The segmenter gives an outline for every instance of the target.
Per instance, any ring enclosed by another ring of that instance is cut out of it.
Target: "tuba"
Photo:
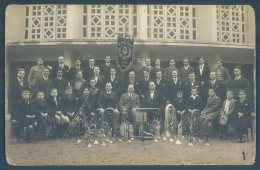
[[[164,132],[164,136],[163,140],[167,140],[166,137],[171,137],[172,140],[172,136],[176,134],[177,132],[178,121],[177,120],[175,107],[171,104],[168,104],[165,109],[165,115]]]

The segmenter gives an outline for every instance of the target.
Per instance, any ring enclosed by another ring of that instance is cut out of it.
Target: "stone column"
[[[147,5],[140,5],[136,6],[138,7],[138,26],[137,39],[147,39]]]

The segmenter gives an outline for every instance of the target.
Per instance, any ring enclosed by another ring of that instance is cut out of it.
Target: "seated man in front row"
[[[101,117],[103,122],[106,121],[106,122],[110,120],[107,120],[107,115],[103,115],[106,113],[104,113],[105,109],[109,108],[113,108],[114,110],[114,112],[111,119],[112,119],[112,122],[111,122],[113,125],[112,129],[115,130],[118,125],[119,127],[119,121],[120,117],[118,109],[118,97],[116,93],[112,91],[112,84],[109,82],[107,82],[105,86],[105,90],[100,93],[98,99],[98,106],[102,113]]]
[[[123,94],[120,99],[119,106],[122,114],[121,117],[121,122],[125,122],[128,121],[132,124],[134,123],[134,119],[133,112],[132,112],[135,108],[139,108],[141,104],[140,105],[140,100],[138,95],[135,93],[134,92],[134,86],[130,84],[129,86],[128,84],[128,92]]]
[[[144,97],[144,102],[143,104],[145,108],[157,108],[160,110],[147,110],[147,119],[149,124],[150,124],[154,121],[153,120],[158,118],[160,121],[162,118],[162,114],[164,114],[165,113],[161,113],[165,107],[165,98],[161,92],[155,89],[156,87],[154,82],[150,82],[149,85],[149,90]]]
[[[30,94],[29,90],[24,90],[22,93],[22,99],[21,99],[17,102],[16,113],[15,111],[15,116],[12,116],[12,132],[18,135],[18,136],[15,137],[20,137],[21,128],[25,128],[25,141],[31,142],[33,133],[33,129],[37,126],[37,121],[36,123],[35,115],[31,112],[29,98]]]
[[[216,96],[214,89],[209,89],[208,94],[209,92],[209,98],[208,96],[206,107],[202,110],[200,118],[201,126],[201,131],[203,134],[203,139],[205,143],[205,145],[209,145],[208,142],[208,133],[209,131],[208,122],[217,118],[218,118],[221,106],[221,100],[220,98]]]

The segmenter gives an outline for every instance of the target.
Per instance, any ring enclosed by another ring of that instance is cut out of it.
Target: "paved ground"
[[[112,144],[106,143],[106,146],[94,145],[90,148],[87,147],[85,143],[76,143],[73,138],[64,140],[60,139],[53,139],[46,141],[38,141],[35,143],[30,144],[26,143],[11,143],[7,134],[6,139],[6,153],[8,164],[17,165],[246,165],[253,164],[255,157],[255,142],[249,139],[248,139],[246,143],[235,143],[234,140],[229,140],[223,141],[216,138],[210,138],[210,146],[205,146],[197,140],[193,146],[188,146],[188,141],[187,137],[182,140],[182,145],[176,145],[168,141],[166,142],[159,140],[159,144],[152,141],[141,142],[140,140],[136,140],[130,143],[124,142],[118,142],[116,141]],[[246,160],[244,162],[242,152],[245,151]],[[8,122],[7,124],[7,132],[8,130]]]

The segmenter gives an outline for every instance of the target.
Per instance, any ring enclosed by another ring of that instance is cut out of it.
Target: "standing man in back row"
[[[183,61],[183,68],[180,69],[180,79],[181,79],[183,83],[188,83],[189,81],[189,74],[194,71],[193,66],[192,68],[189,64],[189,62],[188,58],[185,58]]]
[[[115,67],[111,62],[111,57],[110,56],[106,56],[105,59],[105,64],[101,65],[100,68],[100,74],[106,78],[110,76],[110,72],[111,68],[115,68]]]
[[[169,63],[169,67],[167,68],[165,68],[164,74],[163,78],[166,80],[170,80],[172,77],[172,71],[175,70],[178,72],[179,72],[179,69],[175,67],[175,60],[174,59],[170,59]]]

